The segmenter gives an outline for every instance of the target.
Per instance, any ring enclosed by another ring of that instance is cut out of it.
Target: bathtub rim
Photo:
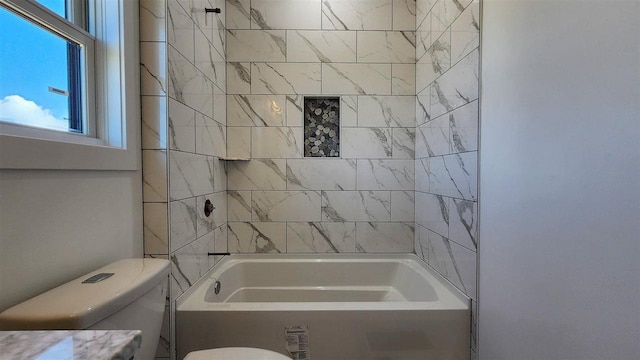
[[[393,310],[435,310],[442,311],[471,310],[471,298],[466,295],[445,278],[434,270],[415,254],[380,253],[370,254],[323,253],[321,254],[233,254],[225,256],[220,260],[186,291],[176,299],[176,311],[335,311],[374,310],[378,311]],[[447,290],[454,300],[446,303],[440,300],[436,301],[378,302],[237,302],[229,303],[209,302],[193,298],[199,293],[204,293],[208,283],[216,278],[216,274],[242,262],[353,262],[354,260],[358,262],[401,262],[416,270],[425,272],[432,279]]]

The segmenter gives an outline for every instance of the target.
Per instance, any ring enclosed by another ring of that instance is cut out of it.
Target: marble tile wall
[[[174,324],[175,314],[175,300],[213,266],[216,259],[208,256],[207,252],[227,252],[227,181],[226,166],[222,158],[226,157],[227,145],[226,73],[224,0],[193,1],[189,0],[140,0],[140,17],[143,161],[144,241],[145,256],[166,258],[171,261],[170,285],[160,342],[156,355],[157,359],[175,358]],[[205,200],[210,200],[216,208],[207,218],[203,212]],[[204,6],[222,8],[222,14],[205,14]]]
[[[472,298],[472,331],[471,358],[476,358],[477,301],[478,197],[478,106],[479,32],[479,0],[416,0],[416,105],[415,168],[415,252],[427,263],[465,293]]]
[[[229,162],[228,171],[229,251],[242,253],[414,252],[414,153],[416,93],[415,88],[415,0],[227,0],[227,130],[229,156],[252,158],[248,161]],[[303,96],[340,96],[341,147],[340,158],[305,158],[303,144]]]

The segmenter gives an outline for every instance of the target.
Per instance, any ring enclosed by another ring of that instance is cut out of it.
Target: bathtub
[[[228,255],[178,299],[176,315],[176,347],[178,359],[182,359],[190,351],[212,348],[237,346],[254,347],[272,350],[296,358],[314,360],[350,360],[363,359],[424,360],[469,359],[470,331],[470,300],[431,270],[414,255],[398,255],[345,254],[315,255]],[[219,293],[215,294],[216,282],[220,283]]]

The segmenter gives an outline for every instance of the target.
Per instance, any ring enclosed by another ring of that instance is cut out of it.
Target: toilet
[[[140,348],[135,354],[135,360],[153,360],[160,334],[168,288],[169,260],[146,258],[144,259],[124,259],[106,266],[10,308],[0,314],[0,331],[9,330],[142,330],[142,343]],[[283,355],[266,350],[247,348],[225,348],[196,351],[187,355],[185,359],[194,360],[214,360],[218,359],[237,360],[249,359],[270,360],[291,359]]]
[[[224,348],[194,351],[187,354],[184,360],[211,360],[215,359],[252,360],[290,360],[292,359],[279,353],[267,350],[242,347],[230,347],[228,348]]]

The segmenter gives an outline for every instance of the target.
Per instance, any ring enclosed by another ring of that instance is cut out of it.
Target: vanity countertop
[[[124,360],[129,360],[140,346],[142,338],[140,330],[83,330],[73,331],[61,330],[59,331],[0,331],[0,359],[5,360],[78,360],[82,359],[103,360],[111,359]]]

